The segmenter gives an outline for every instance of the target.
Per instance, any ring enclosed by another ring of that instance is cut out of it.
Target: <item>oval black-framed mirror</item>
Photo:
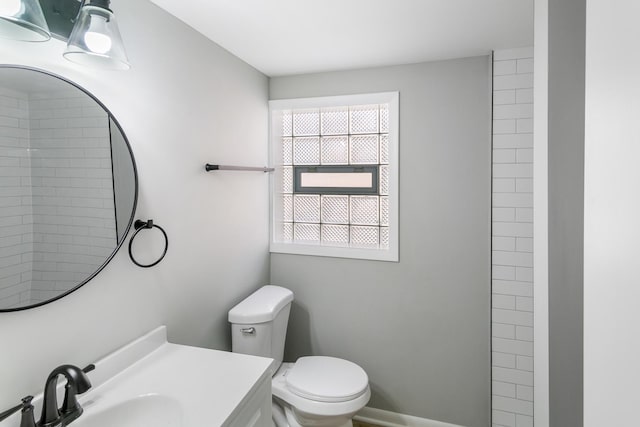
[[[131,146],[119,123],[102,102],[81,86],[61,76],[32,67],[0,64],[0,313],[37,307],[62,298],[86,284],[106,266],[122,245],[133,223],[138,197],[138,182],[137,169]]]

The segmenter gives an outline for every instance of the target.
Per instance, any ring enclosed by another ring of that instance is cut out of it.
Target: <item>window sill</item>
[[[286,243],[278,243],[272,242],[270,245],[270,253],[276,253],[313,256],[343,258],[358,259],[378,261],[399,262],[398,250],[393,248],[387,249],[372,249],[347,247],[325,246],[318,244]]]

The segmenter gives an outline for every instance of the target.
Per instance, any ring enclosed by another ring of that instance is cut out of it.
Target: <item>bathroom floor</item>
[[[381,427],[379,426],[370,424],[358,421],[352,421],[353,427]]]

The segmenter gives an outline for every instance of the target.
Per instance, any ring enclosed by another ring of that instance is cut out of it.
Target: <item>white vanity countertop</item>
[[[97,369],[87,374],[94,386],[86,393],[77,397],[85,413],[72,425],[91,426],[91,418],[96,414],[105,413],[115,421],[137,411],[142,420],[150,412],[161,413],[172,419],[157,425],[157,421],[149,425],[213,426],[225,426],[233,420],[263,381],[270,381],[272,359],[167,343],[166,338],[166,328],[162,326],[95,363]],[[34,400],[37,418],[40,413],[41,394]],[[132,405],[139,405],[133,412],[125,408]],[[19,422],[19,415],[12,417],[15,421]],[[145,402],[155,401],[151,407]],[[58,395],[65,392],[59,388]]]

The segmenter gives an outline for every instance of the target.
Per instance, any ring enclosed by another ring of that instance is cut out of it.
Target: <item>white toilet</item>
[[[228,319],[232,326],[232,348],[234,352],[274,358],[272,383],[273,405],[273,422],[278,427],[342,427],[351,426],[351,417],[365,406],[371,395],[366,372],[356,364],[339,358],[320,356],[301,357],[294,363],[282,363],[287,326],[293,295],[291,291],[285,288],[269,285],[259,289],[229,311]]]

